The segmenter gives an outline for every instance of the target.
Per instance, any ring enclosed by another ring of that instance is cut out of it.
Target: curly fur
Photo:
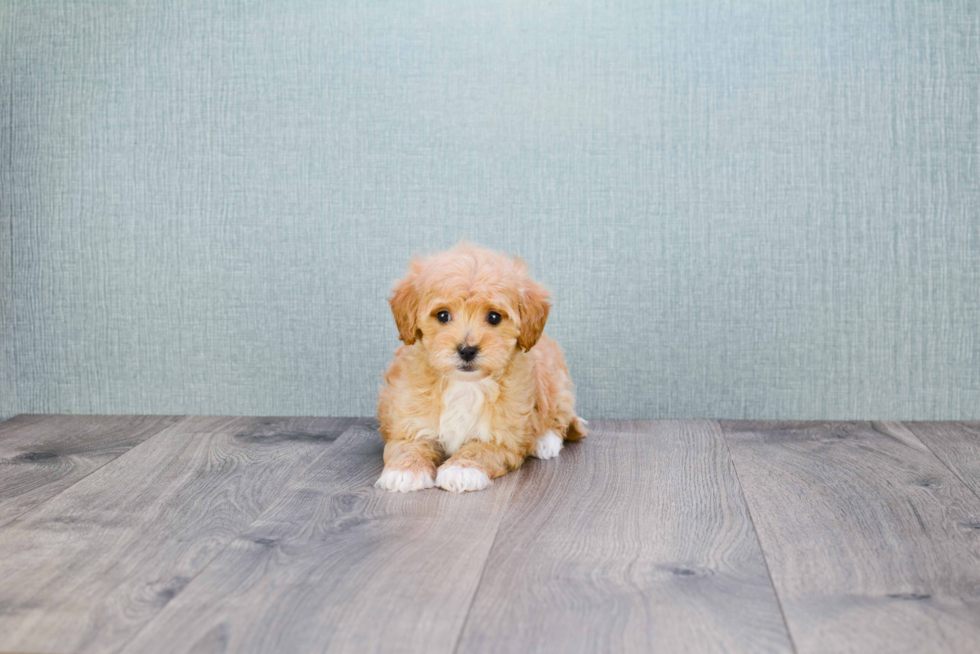
[[[520,467],[527,456],[543,452],[556,457],[558,449],[552,439],[576,440],[586,435],[585,423],[574,412],[574,389],[559,345],[542,333],[551,307],[549,291],[529,277],[525,262],[461,242],[454,249],[426,258],[412,259],[407,276],[396,283],[389,301],[403,345],[398,348],[385,376],[379,395],[378,416],[385,443],[385,469],[376,486],[395,491],[418,490],[436,485],[459,492],[483,488],[493,479]],[[466,363],[457,350],[465,345],[479,348],[474,361]],[[487,318],[491,311],[500,315],[500,324],[492,325]],[[447,323],[437,319],[443,310],[451,316]],[[547,446],[538,448],[538,440],[547,437]]]

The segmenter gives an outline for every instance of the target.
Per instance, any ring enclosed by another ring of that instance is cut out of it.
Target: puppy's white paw
[[[436,485],[445,490],[460,493],[464,492],[481,490],[491,485],[491,480],[485,472],[476,468],[451,465],[439,469],[437,474]]]
[[[561,438],[556,435],[553,431],[549,430],[538,439],[533,456],[543,460],[554,458],[558,456],[563,446],[563,442]]]
[[[385,469],[380,477],[375,484],[375,487],[384,490],[404,493],[431,488],[435,485],[435,481],[429,473],[425,471],[404,469],[396,470]]]

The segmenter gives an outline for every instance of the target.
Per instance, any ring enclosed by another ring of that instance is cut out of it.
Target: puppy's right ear
[[[525,279],[525,286],[520,294],[518,308],[521,320],[520,332],[517,343],[525,352],[531,349],[540,338],[549,314],[550,305],[549,301],[550,297],[548,290],[540,284],[530,279]]]
[[[413,259],[410,265],[409,274],[403,279],[396,283],[393,289],[394,294],[389,301],[399,334],[399,338],[407,345],[411,345],[416,341],[419,329],[418,322],[419,294],[415,284],[418,276],[419,262]]]

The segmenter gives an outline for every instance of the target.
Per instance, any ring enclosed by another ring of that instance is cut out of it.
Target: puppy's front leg
[[[388,441],[384,449],[385,468],[374,486],[388,491],[409,492],[434,487],[435,481],[436,467],[443,457],[430,443],[404,440]]]
[[[481,490],[490,485],[492,479],[503,475],[520,467],[525,459],[525,453],[501,444],[472,441],[463,445],[457,453],[443,463],[439,468],[435,484],[446,491],[461,492]]]

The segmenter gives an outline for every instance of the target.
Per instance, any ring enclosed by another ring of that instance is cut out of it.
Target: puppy
[[[476,491],[488,487],[493,479],[520,467],[528,455],[543,459],[557,457],[565,440],[578,440],[586,435],[585,421],[574,414],[574,389],[559,345],[542,333],[550,310],[548,290],[529,278],[525,262],[461,242],[454,249],[423,259],[412,259],[407,276],[396,284],[389,300],[402,344],[396,351],[379,393],[378,419],[385,444],[383,473],[375,485],[382,490],[409,492],[436,486],[454,492]]]

